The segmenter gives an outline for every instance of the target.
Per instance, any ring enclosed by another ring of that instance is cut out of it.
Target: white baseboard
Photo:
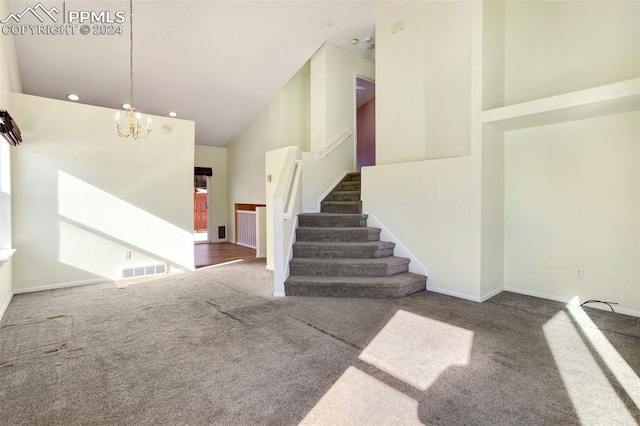
[[[408,258],[412,261],[409,264],[409,271],[413,273],[424,275],[428,276],[428,270],[400,241],[397,237],[386,228],[374,215],[368,214],[368,220],[367,225],[371,227],[379,228],[381,229],[380,240],[392,242],[396,244],[394,253],[396,256]]]
[[[286,295],[284,292],[274,292],[273,295],[273,297],[283,298],[287,296]]]
[[[428,285],[429,284],[427,280],[427,286],[426,290],[429,291],[459,298],[471,301],[480,303],[482,300],[478,297],[469,295],[448,290]]]
[[[504,290],[511,292],[540,298],[565,303],[575,303],[573,299],[568,298],[544,293],[511,287],[505,287]],[[640,317],[640,311],[625,308],[614,305],[615,314],[616,313],[637,317]],[[588,307],[594,308],[607,311],[612,311],[606,305],[594,304],[589,304]],[[578,304],[583,302],[581,300]]]
[[[257,249],[255,248],[257,247],[246,244],[237,242],[234,244],[241,246],[253,249]]]
[[[1,307],[0,308],[0,321],[2,321],[3,317],[6,312],[11,301],[13,296],[13,293],[11,293],[8,298],[4,305]]]
[[[494,290],[482,296],[481,296],[480,300],[483,302],[487,300],[504,291],[504,289],[502,288],[498,288]]]
[[[19,294],[50,290],[72,287],[94,284],[107,283],[112,282],[112,280],[103,278],[101,279],[87,280],[83,281],[71,282],[36,287],[21,289],[15,289],[13,294]]]

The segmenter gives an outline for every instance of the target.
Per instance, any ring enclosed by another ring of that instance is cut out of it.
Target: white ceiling
[[[398,2],[342,1],[183,1],[134,0],[134,50],[135,106],[144,113],[166,116],[170,111],[177,111],[180,118],[196,121],[196,144],[224,147],[251,122],[259,112],[326,40],[372,60],[373,52],[362,42],[355,46],[348,44],[351,38],[373,37],[375,19],[400,7]],[[68,93],[78,93],[82,103],[118,109],[129,97],[129,60],[128,13],[123,35],[80,35],[78,29],[76,35],[15,35],[23,90],[26,94],[65,100]],[[128,10],[127,0],[59,1],[41,0],[43,6],[67,10],[108,11]],[[10,0],[10,12],[19,13],[38,1]]]

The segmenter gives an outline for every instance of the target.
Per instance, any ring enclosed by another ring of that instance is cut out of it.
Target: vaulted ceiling
[[[399,2],[339,1],[325,0],[295,1],[180,1],[134,0],[134,55],[135,107],[144,113],[165,116],[171,111],[177,112],[180,118],[196,121],[196,144],[224,147],[254,119],[257,114],[326,40],[371,59],[374,51],[367,50],[365,42],[355,46],[348,44],[351,38],[373,37],[375,20],[399,7]],[[117,109],[129,99],[129,32],[128,4],[127,0],[59,1],[42,0],[42,5],[49,10],[54,7],[59,11],[59,20],[68,20],[70,11],[109,11],[112,17],[120,10],[127,12],[122,34],[95,35],[93,25],[89,34],[83,36],[77,27],[74,35],[15,35],[23,93],[64,100],[68,93],[77,93],[83,103]],[[11,0],[9,4],[11,13],[20,13],[38,1]],[[19,24],[39,24],[34,18],[25,15]]]

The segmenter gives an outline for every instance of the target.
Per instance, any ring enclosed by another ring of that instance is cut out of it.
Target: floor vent
[[[163,274],[167,272],[167,264],[156,264],[158,265],[143,266],[127,268],[122,268],[122,278],[130,278],[151,275],[159,274]]]

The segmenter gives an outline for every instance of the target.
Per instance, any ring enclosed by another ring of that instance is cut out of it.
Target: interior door
[[[209,216],[208,212],[209,210],[208,195],[209,177],[204,175],[194,175],[194,241],[197,243],[205,243],[210,241],[209,234]]]

